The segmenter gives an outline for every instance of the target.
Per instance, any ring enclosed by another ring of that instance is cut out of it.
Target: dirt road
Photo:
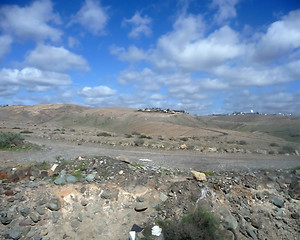
[[[176,168],[184,170],[192,169],[206,171],[235,170],[258,169],[283,169],[295,167],[300,165],[300,156],[273,155],[251,154],[217,154],[213,153],[205,154],[200,152],[188,151],[174,151],[156,150],[136,147],[130,148],[113,147],[104,145],[88,144],[79,145],[76,143],[33,138],[27,138],[28,141],[44,146],[44,149],[39,151],[25,151],[21,152],[5,151],[0,151],[0,162],[1,166],[5,166],[25,163],[47,161],[55,161],[59,157],[63,159],[74,159],[80,156],[91,156],[96,155],[116,157],[119,156],[125,156],[132,162],[140,163],[145,165],[158,166],[169,168]]]

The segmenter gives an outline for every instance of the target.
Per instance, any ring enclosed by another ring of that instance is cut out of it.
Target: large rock
[[[276,197],[274,197],[269,201],[272,203],[276,206],[280,208],[282,208],[284,205],[284,200],[280,198]]]
[[[289,195],[293,198],[299,200],[300,200],[300,180],[295,180],[290,184],[289,191]]]
[[[138,211],[143,211],[147,209],[148,207],[148,206],[147,202],[137,202],[135,206],[135,210]]]
[[[206,177],[205,173],[199,172],[193,170],[192,169],[191,174],[194,176],[192,177],[198,181],[206,181]]]
[[[228,208],[224,205],[224,206],[219,207],[217,211],[220,216],[221,216],[222,223],[224,227],[225,228],[230,230],[233,229],[233,230],[237,229],[238,225],[238,224],[236,220],[232,215]]]

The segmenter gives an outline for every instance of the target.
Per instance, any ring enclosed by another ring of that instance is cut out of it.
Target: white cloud
[[[12,38],[10,36],[6,35],[2,35],[1,37],[0,35],[0,59],[7,53],[10,51],[10,46],[12,42]]]
[[[43,70],[59,72],[65,72],[71,70],[81,70],[88,71],[89,69],[88,63],[86,61],[83,57],[75,54],[62,47],[56,47],[48,45],[38,45],[35,49],[28,54],[26,58],[25,63],[30,66],[39,68]]]
[[[84,87],[79,91],[79,95],[84,96],[90,98],[101,98],[111,96],[116,94],[117,92],[116,90],[112,89],[111,88],[107,86],[104,86],[100,85],[102,86],[90,87]]]
[[[45,0],[41,1],[34,1],[30,6],[20,7],[15,5],[11,5],[3,6],[0,10],[0,25],[4,32],[18,36],[18,40],[33,39],[39,41],[49,38],[53,41],[58,41],[62,35],[61,31],[53,27],[48,24],[49,22],[58,23],[60,22],[59,15],[53,13],[52,4],[50,0]]]
[[[272,23],[265,34],[263,34],[261,38],[256,47],[254,54],[254,59],[260,61],[265,62],[269,62],[284,57],[288,54],[292,53],[293,50],[300,47],[300,10],[290,12],[287,16],[283,16],[282,20]]]
[[[133,25],[131,32],[128,35],[129,37],[134,38],[140,37],[141,35],[150,36],[152,32],[150,26],[149,26],[151,23],[151,17],[150,19],[147,15],[143,17],[141,16],[140,12],[136,12],[132,18],[128,19],[124,19],[122,25],[127,25],[128,23]]]
[[[229,112],[238,111],[250,111],[250,109],[254,109],[256,111],[263,113],[299,113],[300,106],[300,102],[298,100],[300,96],[300,92],[293,93],[289,93],[284,91],[257,91],[255,94],[247,90],[245,91],[235,92],[228,95],[225,101],[224,105],[225,109]]]
[[[163,84],[163,76],[158,75],[150,69],[148,68],[144,68],[141,72],[133,71],[129,69],[122,71],[119,76],[118,81],[121,85],[123,85],[134,82],[136,84],[135,86],[139,89],[143,91],[159,91]]]
[[[103,33],[103,32],[108,20],[108,16],[106,12],[106,9],[101,6],[100,3],[94,0],[86,0],[81,8],[74,17],[72,23],[78,23],[85,27],[88,31],[95,35]]]
[[[81,45],[80,44],[80,43],[76,38],[72,37],[68,37],[68,44],[69,48],[75,48]]]
[[[110,53],[119,57],[117,58],[122,61],[128,61],[133,62],[140,61],[146,59],[147,59],[148,55],[142,50],[133,45],[131,46],[127,49],[113,45],[110,48]]]
[[[198,71],[207,70],[210,68],[223,64],[227,61],[242,55],[244,53],[244,49],[243,45],[239,44],[239,37],[237,33],[228,26],[223,27],[214,31],[206,37],[203,36],[205,27],[201,17],[191,15],[185,18],[179,18],[174,25],[174,30],[171,32],[161,37],[158,41],[157,48],[154,52],[152,61],[157,67],[164,68],[168,67],[172,68],[176,68],[180,67],[186,71]]]
[[[236,17],[237,15],[235,7],[239,0],[213,0],[212,5],[213,8],[217,8],[217,12],[214,16],[214,19],[216,23],[220,24],[224,24],[228,19]]]
[[[15,93],[20,87],[24,87],[28,90],[35,91],[44,91],[55,88],[58,86],[71,84],[71,81],[69,75],[65,74],[47,71],[42,71],[38,69],[34,68],[25,68],[21,70],[4,68],[0,70],[0,86],[1,92],[8,92]]]

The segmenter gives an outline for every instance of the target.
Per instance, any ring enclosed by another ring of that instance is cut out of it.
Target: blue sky
[[[230,113],[234,111],[257,111],[265,113],[287,113],[300,114],[300,2],[295,0],[210,0],[170,1],[76,0],[69,1],[49,0],[26,1],[0,0],[0,105],[30,105],[48,103],[67,103],[98,107],[131,107],[135,108],[156,107],[186,110],[192,114],[203,115],[215,113]]]

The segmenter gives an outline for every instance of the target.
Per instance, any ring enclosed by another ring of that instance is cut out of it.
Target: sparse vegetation
[[[288,153],[289,154],[294,153],[296,149],[292,146],[288,145],[285,145],[287,146],[284,146],[279,150],[279,154],[287,154]]]
[[[143,146],[144,142],[144,140],[142,139],[136,139],[134,142],[135,145],[138,146]]]
[[[82,176],[82,171],[78,170],[72,174],[73,176],[77,178],[81,178]]]
[[[135,131],[134,132],[133,130],[132,135],[141,135],[141,134]]]
[[[151,138],[153,137],[149,136],[143,134],[138,137],[140,138],[143,139],[141,138],[148,139],[153,139]]]
[[[33,132],[29,130],[24,130],[19,133],[26,134],[32,134]]]
[[[220,224],[216,217],[209,211],[200,206],[198,207],[186,215],[182,217],[182,219],[178,221],[177,220],[163,221],[159,221],[158,223],[163,230],[165,240],[184,240],[188,239],[192,240],[207,239],[223,239],[219,229]]]
[[[128,138],[132,138],[132,135],[130,134],[125,134],[125,137]]]
[[[112,135],[106,132],[101,132],[96,134],[98,135],[96,136],[101,137],[99,136],[107,137],[111,137]]]
[[[240,145],[247,145],[247,142],[245,140],[241,140],[237,143]]]
[[[42,170],[46,170],[50,169],[50,163],[45,161],[44,161],[40,163],[38,163],[35,165],[38,169]]]
[[[276,143],[270,143],[270,145],[268,146],[274,147],[278,147],[280,146]]]
[[[188,141],[188,137],[183,137],[179,139],[182,141]]]
[[[8,149],[12,147],[13,146],[19,146],[24,145],[24,139],[20,134],[14,133],[8,132],[10,133],[0,133],[0,149]]]

